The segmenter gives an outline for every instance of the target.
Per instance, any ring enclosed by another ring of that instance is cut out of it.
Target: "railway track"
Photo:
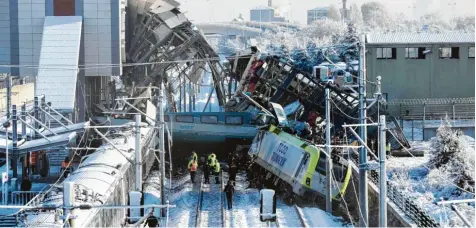
[[[201,176],[198,200],[196,212],[195,227],[226,227],[225,220],[226,215],[224,207],[225,206],[223,190],[223,174],[221,174],[221,184],[211,184],[215,181],[210,177],[210,184],[203,184],[204,179],[202,174]],[[216,213],[221,209],[221,214]],[[219,218],[215,215],[220,215]],[[217,222],[219,219],[221,223]],[[215,202],[218,200],[219,202]]]
[[[304,218],[304,213],[303,213],[301,208],[296,205],[294,205],[295,208],[298,216],[301,223],[301,227],[308,228],[310,227],[307,223],[305,219]]]

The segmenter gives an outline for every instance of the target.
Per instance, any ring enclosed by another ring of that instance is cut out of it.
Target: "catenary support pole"
[[[161,184],[161,204],[165,206],[165,177],[166,179],[165,172],[165,134],[164,130],[165,126],[164,119],[163,100],[164,96],[163,95],[163,86],[161,82],[159,86],[158,97],[159,121],[158,120],[159,127],[159,139],[160,137],[159,146],[159,152],[160,164],[161,176],[160,180]],[[161,209],[161,216],[164,217],[166,216],[166,208]],[[186,97],[186,95],[183,96]]]
[[[42,110],[45,110],[46,108],[46,102],[44,94],[41,98],[41,100],[40,105]],[[42,111],[41,114],[41,123],[45,124],[46,122],[46,115],[45,111]]]
[[[135,173],[136,171],[135,180],[135,190],[140,192],[141,190],[142,192],[142,163],[141,142],[141,135],[140,130],[141,118],[141,114],[136,114],[135,117],[136,124],[135,133]]]
[[[380,192],[380,212],[379,227],[387,227],[387,204],[386,200],[387,196],[387,180],[385,163],[386,157],[386,120],[385,115],[381,115],[379,120],[380,124],[380,144],[379,148],[380,172],[379,178]]]
[[[12,123],[12,162],[13,174],[13,178],[18,178],[18,163],[17,165],[18,159],[18,152],[16,151],[18,138],[18,134],[17,129],[18,123],[17,118],[18,118],[17,114],[17,110],[16,105],[12,105],[12,117],[11,115]],[[8,143],[6,146],[8,147]]]
[[[64,219],[65,219],[64,223],[65,225],[68,221],[69,222],[69,227],[73,228],[76,227],[76,219],[74,213],[74,209],[69,209],[73,206],[75,198],[74,183],[75,182],[64,182],[63,187],[63,201],[64,207],[63,211]],[[68,220],[67,222],[66,220],[67,218]]]
[[[21,122],[26,121],[27,112],[26,111],[26,103],[23,103],[21,107],[21,118],[23,121]],[[27,127],[26,125],[22,123],[22,131],[21,129],[22,134],[22,138],[26,139],[27,137],[26,127]]]
[[[362,216],[359,220],[359,227],[368,227],[368,196],[367,175],[367,171],[364,165],[367,163],[367,152],[365,147],[361,147],[359,151],[359,200],[361,213],[358,213]],[[363,35],[360,41],[360,48],[359,71],[360,69],[359,78],[359,88],[360,118],[360,124],[366,124],[366,114],[366,103],[365,99],[366,95],[366,90],[365,49],[365,35]],[[360,127],[360,136],[364,143],[367,144],[367,138],[366,125]]]
[[[330,90],[331,89],[327,88],[325,89],[326,103],[325,109],[326,113],[326,151],[327,155],[326,172],[326,211],[331,214],[332,214],[332,173],[331,175],[332,167],[331,150],[330,146],[331,142],[330,127]]]
[[[5,165],[7,177],[7,180],[9,180],[9,169],[10,163],[8,145],[8,129],[10,125],[10,120],[6,120],[8,121],[2,126],[6,129],[5,133],[6,133],[5,137],[6,153],[6,161]],[[5,191],[4,200],[5,204],[8,204],[9,192],[9,185],[5,185]]]
[[[7,91],[7,105],[6,109],[7,113],[7,118],[10,118],[11,99],[11,85],[12,83],[10,74],[7,74],[7,77],[5,82]]]
[[[37,96],[35,97],[34,98],[34,117],[35,119],[39,119],[39,101]],[[34,122],[34,129],[37,130],[39,129],[39,124],[36,122]],[[39,135],[35,130],[34,138],[38,138],[39,136]]]

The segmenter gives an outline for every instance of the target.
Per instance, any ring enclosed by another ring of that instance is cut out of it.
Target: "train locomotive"
[[[326,185],[326,170],[327,156],[323,151],[311,143],[288,133],[271,124],[268,129],[260,131],[255,137],[248,153],[251,158],[252,164],[248,174],[250,181],[255,183],[256,187],[261,187],[266,184],[282,193],[283,198],[290,203],[294,202],[295,198],[299,196],[309,199],[317,200],[317,197],[324,197]],[[333,164],[332,174],[335,181],[332,185],[333,203],[339,203],[344,194],[350,179],[352,172],[347,158],[345,154],[331,153],[331,157]]]

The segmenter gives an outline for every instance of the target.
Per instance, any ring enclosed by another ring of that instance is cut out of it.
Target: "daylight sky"
[[[254,7],[267,5],[268,0],[178,0],[181,4],[181,9],[190,20],[197,22],[224,22],[229,21],[236,17],[241,13],[246,21],[250,19],[249,10]],[[471,15],[475,15],[475,0],[373,0],[382,3],[386,5],[388,9],[399,13],[403,13],[411,18],[418,18],[424,14],[437,11],[441,12],[445,18],[460,15],[464,16]],[[273,5],[279,6],[285,17],[291,21],[296,21],[302,24],[306,24],[306,16],[307,10],[317,7],[327,6],[333,4],[339,8],[342,7],[342,0],[273,0]],[[348,7],[354,3],[361,5],[370,0],[347,0]]]

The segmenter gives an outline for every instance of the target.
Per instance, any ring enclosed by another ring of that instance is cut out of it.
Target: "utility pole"
[[[360,123],[361,125],[359,133],[362,140],[365,145],[367,142],[367,129],[366,125],[367,121],[366,100],[365,102],[366,94],[366,87],[365,52],[365,35],[362,35],[360,42],[360,49],[359,70],[360,70],[359,77],[359,88],[360,118]],[[361,214],[361,218],[359,220],[359,227],[368,227],[368,195],[367,172],[366,168],[367,160],[367,150],[363,145],[359,150],[359,198]]]
[[[380,191],[380,212],[379,227],[387,227],[387,204],[386,200],[387,196],[387,182],[385,162],[386,158],[386,119],[384,114],[379,117],[380,127],[380,145],[379,149],[380,171],[379,179]],[[379,103],[376,104],[379,105]]]
[[[6,83],[7,95],[7,105],[6,109],[7,113],[7,119],[10,118],[10,114],[11,100],[11,78],[10,74],[7,74],[6,82],[5,85]]]
[[[330,126],[330,90],[327,86],[325,90],[326,102],[325,110],[326,112],[326,154],[327,158],[326,169],[326,203],[326,211],[331,214],[332,214],[332,166],[331,151],[330,147],[331,143]],[[332,82],[327,82],[330,83]]]
[[[165,128],[163,104],[163,86],[161,81],[159,85],[158,97],[158,101],[159,121],[157,122],[159,125],[159,136],[160,140],[159,145],[159,153],[160,161],[161,177],[160,179],[161,183],[161,204],[164,205],[166,204],[165,199],[165,177],[166,179],[165,172],[165,135],[164,128]],[[163,208],[161,211],[161,215],[162,217],[166,217],[166,212],[167,208]]]
[[[136,124],[135,141],[135,173],[136,171],[135,180],[135,191],[139,191],[138,192],[142,191],[142,161],[141,144],[140,146],[141,138],[140,128],[141,122],[141,114],[136,114],[135,117]]]
[[[17,167],[18,169],[18,162],[17,164],[18,158],[18,151],[16,150],[17,146],[18,135],[17,132],[17,123],[18,125],[17,116],[17,112],[16,105],[12,105],[12,151],[12,162],[13,174],[13,178],[18,178],[18,172]],[[8,132],[8,129],[5,130]],[[8,144],[5,146],[8,147]]]

